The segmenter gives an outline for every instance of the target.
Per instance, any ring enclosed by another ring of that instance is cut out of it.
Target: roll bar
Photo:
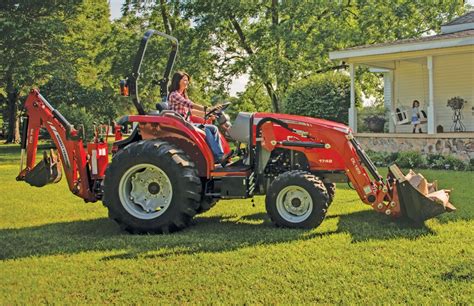
[[[140,69],[144,56],[148,42],[152,35],[155,34],[170,40],[172,45],[172,48],[169,55],[168,60],[163,77],[159,82],[160,86],[160,93],[162,100],[166,100],[168,93],[168,87],[169,77],[175,61],[178,49],[178,40],[174,37],[164,33],[151,29],[146,31],[142,39],[133,65],[132,72],[127,79],[127,84],[129,89],[129,93],[136,108],[140,115],[145,115],[146,113],[140,101],[138,86],[138,80],[140,76]]]

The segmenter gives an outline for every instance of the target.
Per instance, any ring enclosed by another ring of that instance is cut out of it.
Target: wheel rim
[[[313,202],[311,197],[309,193],[303,188],[299,186],[291,185],[293,186],[288,186],[281,190],[278,195],[276,200],[276,204],[278,212],[283,219],[289,222],[296,223],[302,222],[308,218],[311,213],[313,209]]]
[[[170,205],[172,200],[173,190],[171,182],[169,178],[163,170],[156,166],[151,164],[138,164],[128,169],[121,178],[119,185],[119,196],[122,206],[132,215],[140,219],[152,219],[161,215],[167,210]]]

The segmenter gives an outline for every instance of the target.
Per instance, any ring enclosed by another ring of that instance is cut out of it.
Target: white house
[[[392,42],[361,46],[330,52],[330,59],[349,63],[351,79],[351,107],[349,111],[349,124],[363,145],[373,150],[389,152],[408,151],[418,151],[424,154],[437,153],[454,155],[466,161],[474,158],[474,10],[442,26],[440,34],[414,39],[405,39]],[[386,107],[396,120],[390,120],[389,133],[357,133],[357,110],[355,106],[354,83],[354,71],[357,66],[369,67],[371,71],[384,74],[384,99]],[[416,99],[421,102],[421,108],[426,114],[426,122],[422,127],[424,134],[413,134],[410,122],[412,101]],[[449,98],[460,97],[467,101],[462,109],[455,126],[453,118],[454,111],[446,105]],[[397,114],[406,114],[409,119],[403,120]],[[464,128],[459,130],[460,122]]]
[[[397,110],[408,110],[408,116],[412,116],[410,112],[412,101],[416,99],[421,102],[421,107],[427,115],[427,123],[422,129],[429,134],[434,135],[442,131],[445,133],[454,131],[453,110],[447,106],[447,100],[457,95],[467,101],[461,111],[462,117],[461,121],[465,132],[474,132],[474,10],[441,26],[441,34],[414,39],[407,39],[390,42],[355,47],[343,50],[330,52],[330,59],[349,63],[352,84],[354,84],[354,70],[356,66],[370,67],[371,71],[384,73],[384,98],[386,108],[395,114]],[[391,120],[390,133],[411,133],[412,128],[408,121],[403,122],[397,118],[397,122]],[[349,111],[349,125],[357,132],[357,111],[355,107],[354,91],[351,90],[351,107]]]

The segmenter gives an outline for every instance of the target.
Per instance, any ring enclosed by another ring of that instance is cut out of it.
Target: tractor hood
[[[256,124],[259,120],[259,118],[271,117],[277,119],[281,120],[289,124],[294,125],[298,125],[305,126],[309,128],[314,127],[320,127],[333,129],[348,134],[353,131],[347,126],[341,123],[331,121],[327,120],[310,117],[300,116],[296,115],[273,113],[254,113],[254,123]]]
[[[314,128],[333,129],[345,134],[349,134],[353,132],[349,127],[343,124],[322,119],[294,115],[273,113],[260,113],[240,112],[237,116],[232,126],[228,132],[232,139],[244,143],[249,141],[250,131],[250,121],[253,114],[254,118],[253,121],[254,127],[261,119],[270,117],[281,120],[296,128],[301,125],[300,129],[309,130]]]

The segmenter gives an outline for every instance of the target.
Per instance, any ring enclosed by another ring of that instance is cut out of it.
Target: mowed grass
[[[120,231],[117,225],[107,218],[107,212],[101,203],[85,203],[68,191],[65,179],[58,184],[37,189],[15,179],[19,169],[19,147],[1,145],[0,152],[0,304],[77,303],[124,303],[128,304],[161,303],[308,303],[415,304],[474,303],[474,172],[422,171],[430,180],[438,179],[442,188],[453,188],[452,201],[459,210],[455,213],[442,215],[419,226],[394,220],[373,211],[359,200],[357,194],[343,184],[339,184],[335,199],[323,224],[315,230],[295,230],[275,228],[266,216],[263,197],[255,197],[255,207],[250,200],[221,201],[210,211],[195,218],[195,224],[184,231],[168,235],[150,235],[134,236]]]

